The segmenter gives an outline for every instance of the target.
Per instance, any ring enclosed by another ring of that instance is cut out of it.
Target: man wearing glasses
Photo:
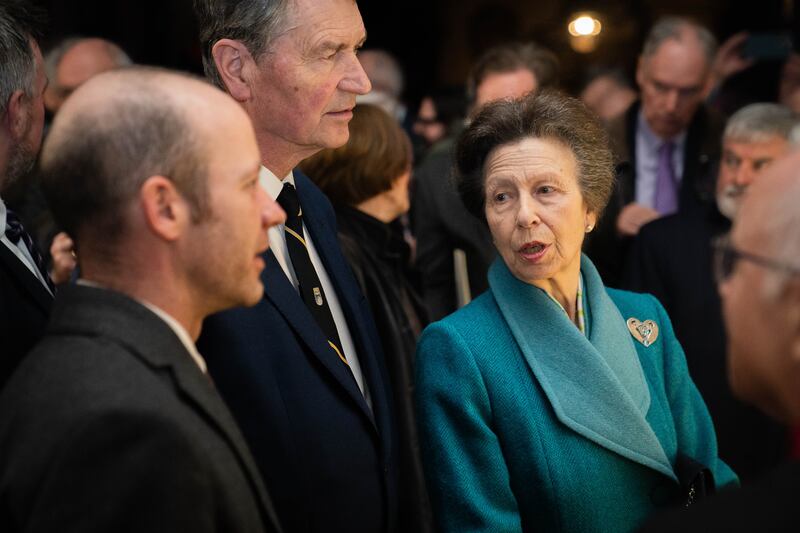
[[[787,439],[785,430],[755,409],[743,403],[733,395],[725,377],[726,343],[719,296],[712,278],[712,239],[728,231],[749,185],[759,178],[765,168],[789,149],[787,138],[797,121],[788,108],[775,104],[751,104],[733,114],[726,125],[722,140],[722,153],[716,188],[716,201],[692,213],[682,213],[661,218],[644,226],[634,241],[624,279],[623,288],[653,294],[662,302],[672,319],[675,332],[685,351],[691,375],[707,404],[717,431],[720,455],[745,482],[773,467],[785,457]]]
[[[753,184],[746,197],[729,236],[716,242],[715,265],[728,339],[728,378],[735,394],[783,423],[794,425],[800,424],[800,228],[800,173],[800,153],[794,153],[778,162]],[[800,484],[800,463],[786,464],[761,480],[738,491],[720,494],[693,507],[665,517],[657,517],[646,531],[727,531],[796,531],[800,522],[800,509],[796,502]],[[753,434],[750,439],[757,440],[761,435]]]

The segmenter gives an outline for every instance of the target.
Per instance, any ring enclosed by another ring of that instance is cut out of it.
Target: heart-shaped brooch
[[[643,322],[635,318],[629,318],[627,321],[628,328],[634,338],[646,347],[650,346],[658,339],[659,329],[655,322],[651,320],[646,320]]]

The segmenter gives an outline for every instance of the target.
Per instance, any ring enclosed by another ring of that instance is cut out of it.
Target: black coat
[[[400,444],[398,461],[399,469],[399,508],[398,531],[433,532],[432,517],[421,461],[414,403],[414,360],[417,339],[427,322],[424,306],[414,288],[416,273],[410,267],[410,249],[404,240],[400,223],[386,224],[353,208],[341,206],[336,209],[342,251],[351,266],[373,314],[382,346],[391,383]]]
[[[229,411],[170,327],[144,306],[117,292],[77,285],[60,290],[45,336],[18,368],[0,397],[0,529],[4,532],[195,532],[276,532],[281,530],[252,458]]]
[[[417,239],[417,265],[423,276],[423,293],[430,319],[436,321],[457,310],[456,289],[453,254],[456,249],[463,250],[466,256],[470,290],[473,300],[488,288],[488,269],[497,254],[488,227],[466,210],[456,190],[453,179],[453,164],[452,143],[429,156],[415,171],[412,216],[414,233]]]
[[[0,244],[0,390],[24,356],[40,338],[44,331],[52,303],[53,297],[42,284],[5,244]]]
[[[684,349],[690,373],[705,401],[715,425],[720,456],[745,482],[773,468],[785,458],[788,438],[784,429],[752,406],[746,405],[735,397],[728,384],[726,365],[726,339],[720,301],[712,270],[712,238],[729,230],[730,222],[721,215],[712,204],[707,209],[664,217],[645,225],[633,243],[623,283],[623,289],[654,294],[664,306],[672,322],[676,336]]]

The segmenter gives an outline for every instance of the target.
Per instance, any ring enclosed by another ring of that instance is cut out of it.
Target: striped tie
[[[286,240],[290,258],[299,284],[299,292],[304,302],[327,338],[329,345],[343,363],[347,364],[347,360],[342,350],[336,326],[321,284],[318,276],[310,258],[306,242],[303,236],[302,211],[296,190],[292,184],[286,182],[277,200],[288,216],[285,225]]]
[[[28,250],[35,264],[51,293],[55,295],[55,288],[46,269],[43,257],[39,251],[32,238],[25,230],[18,216],[12,211],[8,209],[6,219],[6,226],[5,235],[13,244],[19,246],[20,239]]]

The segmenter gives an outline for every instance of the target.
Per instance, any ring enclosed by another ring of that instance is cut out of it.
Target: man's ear
[[[186,201],[179,192],[172,181],[163,176],[151,176],[145,181],[140,190],[139,201],[145,223],[152,232],[161,238],[168,241],[175,241],[182,235],[190,220],[190,210]]]
[[[217,70],[230,95],[239,103],[251,100],[252,92],[250,85],[252,79],[247,75],[251,67],[255,65],[255,61],[246,46],[238,40],[226,39],[221,39],[213,45],[212,54]]]
[[[6,114],[4,118],[5,127],[14,140],[18,140],[23,137],[28,126],[28,116],[29,112],[27,107],[29,99],[22,90],[16,90],[9,97]]]

